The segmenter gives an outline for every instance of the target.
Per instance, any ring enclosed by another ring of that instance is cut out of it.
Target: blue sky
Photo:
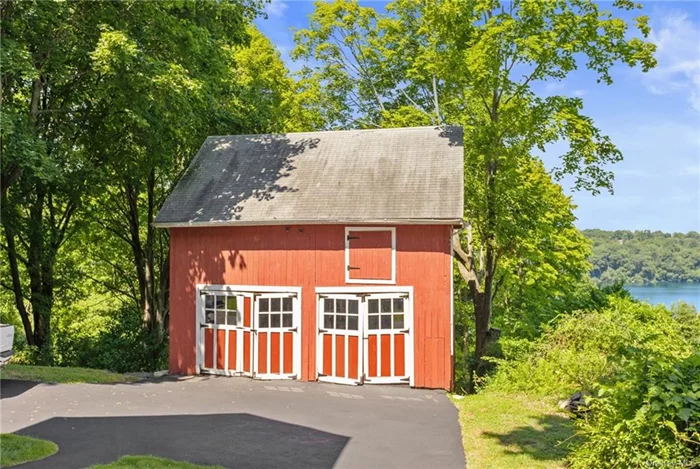
[[[626,159],[613,167],[616,177],[613,196],[606,193],[595,196],[582,192],[569,192],[566,180],[562,183],[578,207],[576,211],[579,228],[658,230],[670,232],[700,231],[700,0],[683,2],[644,2],[643,14],[650,16],[652,30],[651,40],[657,44],[658,67],[647,74],[620,65],[613,74],[615,82],[612,86],[597,84],[593,75],[585,70],[576,71],[566,81],[538,84],[537,91],[543,94],[565,94],[583,97],[585,111],[622,151]],[[275,0],[267,6],[268,18],[258,20],[258,26],[277,46],[292,71],[300,67],[288,58],[294,46],[292,28],[305,28],[313,8],[312,1],[290,1]],[[556,165],[558,156],[565,147],[556,145],[548,149],[543,158],[548,167]],[[368,6],[383,9],[385,2],[367,2]]]

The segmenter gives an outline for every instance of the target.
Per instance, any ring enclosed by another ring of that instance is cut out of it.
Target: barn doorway
[[[353,289],[318,293],[318,330],[317,352],[318,380],[343,384],[413,384],[413,344],[412,333],[413,319],[412,296],[410,290],[384,291],[369,291]]]
[[[299,290],[280,288],[275,291],[263,291],[256,287],[247,287],[257,291],[231,286],[206,286],[200,288],[197,309],[197,367],[199,373],[235,376],[248,376],[259,379],[295,379],[299,378],[301,349],[300,336],[301,320]]]

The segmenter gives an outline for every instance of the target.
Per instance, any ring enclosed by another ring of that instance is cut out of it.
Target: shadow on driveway
[[[22,468],[82,468],[95,464],[112,462],[124,455],[152,455],[199,464],[219,465],[229,468],[332,468],[349,440],[347,437],[244,413],[226,414],[116,417],[53,418],[22,430],[16,433],[54,441],[60,447],[57,454],[44,460],[23,465]]]
[[[12,398],[18,396],[31,389],[41,383],[37,382],[16,380],[1,379],[0,382],[0,399]]]

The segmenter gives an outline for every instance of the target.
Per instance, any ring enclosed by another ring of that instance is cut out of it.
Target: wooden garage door
[[[350,282],[391,283],[395,280],[395,256],[394,252],[395,236],[395,229],[377,228],[348,228],[346,236],[346,280]]]

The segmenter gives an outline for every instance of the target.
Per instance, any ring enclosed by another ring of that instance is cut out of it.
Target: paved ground
[[[125,454],[149,454],[203,464],[217,464],[229,468],[414,468],[465,469],[456,409],[442,392],[385,386],[352,387],[317,383],[266,381],[256,381],[244,378],[196,377],[186,379],[111,385],[56,385],[1,381],[1,432],[13,432],[49,439],[59,444],[59,453],[45,460],[21,466],[25,468],[83,468],[92,464],[112,461]]]

